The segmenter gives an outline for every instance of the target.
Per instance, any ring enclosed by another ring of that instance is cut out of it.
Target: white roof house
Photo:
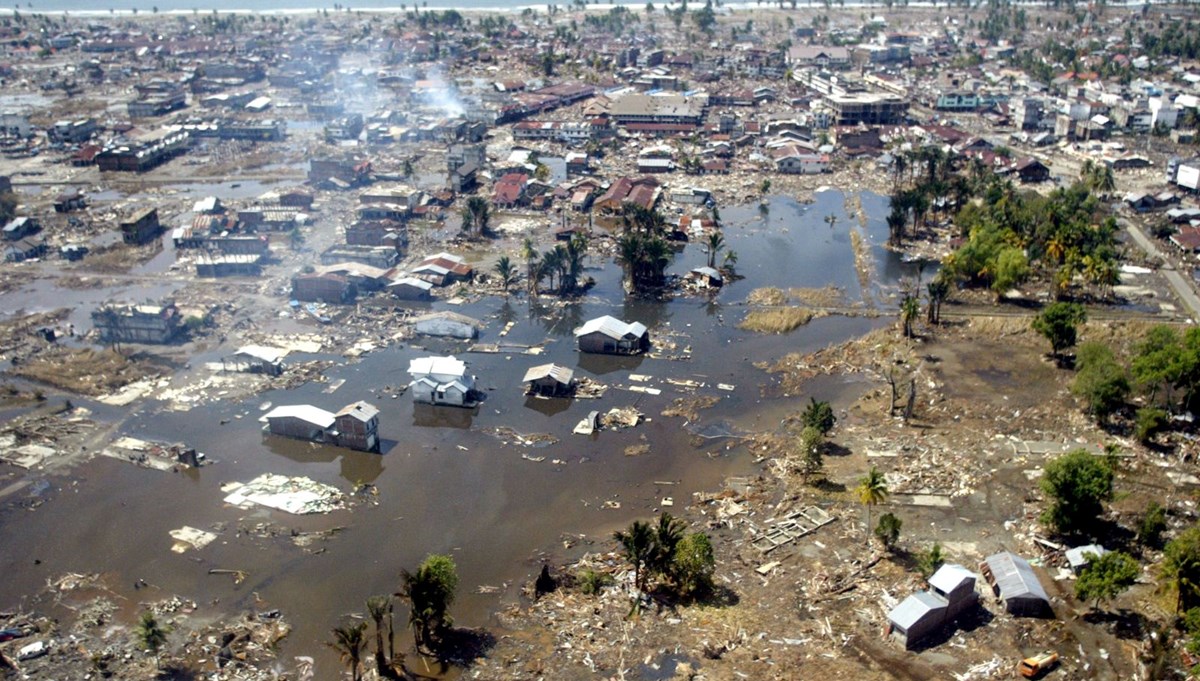
[[[311,405],[283,405],[275,408],[260,418],[259,422],[268,423],[271,419],[280,418],[293,418],[307,422],[324,429],[333,426],[336,417],[333,413]]]
[[[620,339],[627,336],[640,337],[648,331],[647,327],[639,322],[626,323],[611,316],[606,315],[601,317],[591,320],[574,330],[574,335],[578,337],[597,332],[615,339]]]
[[[429,356],[410,360],[408,372],[416,379],[428,377],[438,382],[447,382],[464,379],[466,372],[466,363],[451,356]]]

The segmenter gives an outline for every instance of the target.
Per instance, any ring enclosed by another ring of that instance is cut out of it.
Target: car
[[[26,635],[22,630],[13,628],[0,630],[0,643],[24,637]]]
[[[1018,665],[1018,671],[1024,678],[1038,678],[1055,667],[1059,661],[1059,656],[1057,652],[1053,651],[1047,651],[1023,659]]]

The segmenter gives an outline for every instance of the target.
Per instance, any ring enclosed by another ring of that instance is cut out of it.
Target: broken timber
[[[765,554],[805,536],[837,519],[819,507],[809,506],[792,513],[767,529],[752,541],[752,545]]]

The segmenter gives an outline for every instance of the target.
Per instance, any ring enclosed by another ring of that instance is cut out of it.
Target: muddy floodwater
[[[34,488],[47,502],[30,512],[11,504],[0,519],[0,606],[13,606],[63,572],[106,572],[226,610],[279,608],[295,627],[281,649],[281,665],[302,654],[318,657],[318,678],[332,678],[340,665],[322,642],[342,614],[362,611],[366,596],[395,591],[400,568],[413,568],[428,552],[452,553],[458,565],[462,584],[453,612],[459,625],[495,627],[489,614],[518,597],[518,585],[538,570],[541,551],[558,558],[588,549],[586,544],[564,549],[564,537],[584,535],[605,550],[610,530],[660,511],[667,496],[680,514],[697,491],[718,489],[724,477],[754,472],[753,456],[740,446],[739,432],[772,430],[800,402],[770,398],[772,379],[752,363],[837,343],[894,320],[889,291],[912,270],[884,251],[886,199],[864,194],[867,228],[848,215],[841,192],[825,191],[807,205],[775,196],[765,209],[757,204],[722,210],[726,242],[739,255],[737,270],[744,276],[713,297],[680,296],[664,303],[625,298],[616,264],[590,256],[588,273],[598,284],[577,305],[533,304],[524,296],[486,298],[463,306],[433,304],[486,322],[480,343],[545,344],[542,355],[467,353],[465,344],[430,339],[376,351],[327,371],[330,381],[179,412],[161,411],[153,398],[130,411],[97,408],[97,419],[124,418],[118,432],[146,439],[188,442],[215,462],[187,473],[161,473],[100,457]],[[332,411],[361,398],[379,407],[383,454],[369,454],[261,435],[262,406],[309,403]],[[738,330],[749,292],[757,287],[819,287],[840,286],[848,304],[867,299],[886,316],[826,316],[785,335],[757,335]],[[306,476],[346,491],[370,482],[379,494],[360,498],[351,509],[307,517],[223,505],[221,485],[267,473]],[[410,395],[392,396],[406,382],[409,359],[432,353],[453,353],[465,360],[488,399],[474,411],[414,405]],[[666,356],[689,350],[690,360],[580,356],[570,332],[583,321],[604,314],[641,322],[676,345]],[[520,380],[527,367],[548,362],[565,364],[581,375],[611,386],[599,400],[537,400],[523,396]],[[634,406],[648,418],[636,428],[581,436],[570,432],[589,411]],[[683,395],[667,378],[705,383],[695,394],[720,398],[695,424],[660,413]],[[301,532],[343,528],[329,540],[301,549],[288,536],[260,537],[238,532],[259,522]],[[168,531],[185,525],[218,531],[219,538],[203,550],[172,554]],[[877,276],[863,296],[849,231],[861,231]],[[692,243],[676,255],[670,271],[679,274],[706,262],[702,246]],[[40,281],[28,293],[91,305],[99,291],[48,291]],[[525,448],[497,429],[552,436],[553,442]],[[207,572],[213,567],[246,571],[243,584]],[[823,380],[820,398],[838,390],[837,380]],[[627,390],[635,384],[661,389],[659,396]],[[0,297],[10,315],[22,296]],[[641,456],[625,456],[627,446],[650,445]],[[177,381],[202,377],[199,368],[187,370]],[[496,335],[508,321],[516,322],[506,339]],[[500,587],[498,593],[475,593],[482,584]],[[652,377],[641,384],[630,380],[630,373]],[[148,597],[129,588],[131,602]]]

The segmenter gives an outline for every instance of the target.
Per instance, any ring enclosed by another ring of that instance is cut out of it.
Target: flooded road
[[[457,625],[494,627],[489,614],[518,596],[519,584],[538,570],[543,550],[562,557],[564,535],[585,535],[604,551],[612,530],[656,513],[669,496],[680,514],[696,491],[717,489],[726,476],[753,473],[757,468],[735,438],[699,438],[683,428],[684,419],[660,416],[682,393],[662,379],[689,379],[706,384],[694,394],[720,398],[691,428],[707,432],[769,430],[807,399],[767,399],[772,379],[753,365],[791,352],[814,350],[893,322],[893,317],[825,317],[779,337],[738,331],[748,293],[759,286],[843,288],[849,301],[862,299],[848,232],[859,224],[846,215],[840,192],[820,192],[811,206],[775,196],[765,212],[756,205],[722,210],[727,246],[737,252],[743,277],[712,298],[682,296],[664,303],[624,298],[617,265],[590,256],[588,273],[597,284],[579,303],[492,297],[465,306],[436,305],[486,322],[481,343],[546,344],[542,355],[465,353],[465,344],[431,339],[381,350],[327,372],[331,382],[267,393],[241,403],[222,402],[180,414],[144,405],[120,429],[139,438],[190,443],[216,463],[187,473],[162,473],[100,458],[38,490],[49,501],[32,512],[10,505],[0,518],[1,606],[14,605],[63,572],[113,572],[130,583],[139,578],[162,590],[126,593],[130,600],[177,593],[223,610],[279,608],[296,629],[282,644],[281,665],[290,666],[292,655],[315,655],[319,662],[318,678],[332,678],[339,664],[323,643],[341,614],[363,611],[365,597],[396,590],[400,568],[413,569],[427,553],[450,553],[458,564],[462,584],[453,612]],[[333,411],[362,398],[379,407],[382,456],[261,435],[261,405],[310,404]],[[306,476],[346,491],[370,482],[379,495],[358,497],[352,509],[312,517],[226,507],[220,486],[266,473]],[[408,360],[430,354],[453,353],[465,360],[488,399],[474,411],[414,405],[410,395],[390,396],[408,381]],[[571,333],[574,327],[603,313],[646,324],[654,337],[676,344],[669,357],[690,349],[690,359],[630,358],[579,355]],[[528,367],[549,362],[565,364],[581,375],[611,386],[599,400],[535,400],[524,397],[520,378]],[[648,418],[635,428],[580,437],[570,431],[589,411],[634,406]],[[220,538],[200,551],[172,554],[168,531],[185,525],[216,531]],[[868,244],[883,244],[886,201],[865,197]],[[536,448],[520,447],[495,432],[500,428],[551,435],[556,441]],[[706,263],[700,244],[689,244],[669,268],[675,274]],[[879,255],[880,287],[891,287],[912,269]],[[293,544],[289,533],[345,528],[306,549]],[[629,373],[647,374],[660,395],[631,392]],[[238,587],[226,576],[209,576],[210,568],[246,570],[248,578]],[[273,522],[282,536],[264,537],[242,531]],[[626,457],[627,446],[649,444],[649,453]],[[68,292],[87,311],[90,292]],[[476,594],[480,585],[501,586],[499,594]],[[517,322],[506,338],[496,336],[507,320]],[[10,314],[17,295],[0,297]],[[831,213],[839,217],[833,229],[823,219]]]

